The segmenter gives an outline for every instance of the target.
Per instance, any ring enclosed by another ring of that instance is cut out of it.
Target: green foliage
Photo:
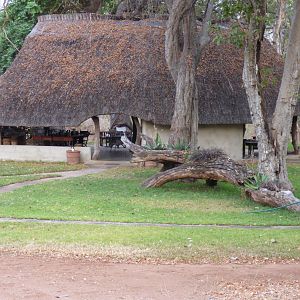
[[[278,79],[273,74],[273,69],[269,67],[263,67],[259,70],[261,71],[261,75],[262,79],[261,84],[262,88],[266,88],[271,85],[272,86],[274,86],[278,81]]]
[[[157,133],[155,140],[156,148],[159,149],[166,149],[165,143],[164,145],[159,134]]]
[[[37,20],[37,16],[42,13],[42,9],[40,5],[34,0],[30,1],[24,0],[17,0],[10,3],[5,11],[3,9],[0,13],[0,54],[1,52],[0,61],[0,74],[2,73],[9,67],[17,52],[21,47],[23,43],[25,38],[32,29],[35,24]]]
[[[245,17],[249,18],[249,16],[252,12],[251,5],[249,5],[248,1],[238,0],[222,0],[219,6],[219,14],[222,18],[226,19],[229,18],[234,19],[238,18]]]
[[[167,145],[163,143],[159,134],[157,133],[153,143],[149,144],[148,142],[145,146],[145,148],[151,150],[168,150],[166,149],[174,150],[178,150],[189,151],[191,146],[184,141],[180,141],[180,140],[175,144],[169,144]]]
[[[242,48],[244,45],[245,32],[242,30],[238,24],[233,24],[230,29],[230,33],[229,38],[230,43],[240,48]]]
[[[180,140],[175,144],[168,145],[168,148],[173,150],[177,150],[188,151],[190,150],[190,144],[189,144],[184,141],[180,141]]]
[[[245,187],[249,189],[256,190],[258,190],[264,183],[268,181],[268,176],[265,175],[260,173],[257,173],[251,178],[245,181]]]
[[[150,144],[146,144],[145,148],[151,150],[166,150],[167,148],[167,146],[163,143],[159,134],[157,132],[156,139],[155,137],[154,143]]]
[[[224,35],[224,32],[219,25],[214,25],[212,29],[212,31],[214,35],[213,42],[218,45],[224,44],[225,43],[229,43],[234,45],[239,48],[241,48],[244,46],[245,32],[241,29],[239,25],[235,23],[233,23],[228,30],[229,31],[228,35],[226,31]]]
[[[103,3],[101,10],[101,13],[104,14],[115,14],[117,10],[118,5],[120,1],[116,0],[104,0]]]
[[[0,76],[9,67],[23,43],[25,38],[30,32],[36,23],[37,21],[37,17],[42,14],[63,13],[80,11],[84,0],[12,0],[7,6],[5,10],[0,10],[0,54],[1,52],[0,61]],[[114,1],[105,1],[109,3]]]
[[[212,33],[213,31],[214,36],[213,41],[216,45],[220,45],[224,43],[225,42],[225,38],[223,34],[222,33],[221,27],[218,25],[212,25],[211,28]]]

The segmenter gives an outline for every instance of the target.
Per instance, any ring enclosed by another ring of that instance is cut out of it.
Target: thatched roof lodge
[[[24,45],[11,66],[0,79],[0,126],[75,126],[95,115],[117,113],[121,113],[140,118],[147,124],[156,124],[156,129],[170,124],[174,105],[175,87],[166,65],[164,54],[164,45],[165,21],[157,20],[132,21],[126,20],[115,20],[104,16],[88,14],[40,16],[38,23],[26,39]],[[211,43],[203,55],[198,72],[198,80],[200,87],[199,112],[199,123],[204,126],[214,125],[239,126],[240,130],[242,125],[251,122],[250,114],[242,81],[243,50],[229,44],[218,45]],[[271,70],[270,79],[279,78],[282,71],[282,61],[269,44],[265,43],[263,47],[263,65]],[[265,97],[268,102],[268,106],[271,116],[277,94],[279,81],[266,87]],[[300,115],[300,106],[296,112]]]

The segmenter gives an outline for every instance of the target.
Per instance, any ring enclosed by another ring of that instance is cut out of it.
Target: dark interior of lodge
[[[14,127],[2,126],[0,129],[0,145],[26,145],[49,146],[54,146],[87,147],[88,145],[92,145],[94,133],[87,130],[77,130],[74,128],[70,128],[36,127],[31,128],[29,127]],[[125,147],[121,140],[122,135],[125,134],[132,141],[133,134],[131,128],[124,126],[120,127],[118,124],[105,131],[100,131],[100,146],[114,148]]]

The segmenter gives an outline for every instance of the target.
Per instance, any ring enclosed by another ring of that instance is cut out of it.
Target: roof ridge
[[[68,14],[54,14],[42,15],[38,17],[38,22],[47,22],[68,21],[78,21],[83,20],[87,21],[108,20],[126,20],[137,21],[144,20],[144,19],[135,19],[137,20],[129,19],[125,18],[121,16],[111,15],[103,15],[95,13],[70,13]],[[151,19],[166,20],[168,19],[167,15],[161,14],[157,14],[152,17],[149,17],[145,19],[145,20]]]
[[[38,22],[57,21],[72,21],[87,20],[91,21],[102,20],[122,20],[123,18],[113,15],[104,15],[93,13],[71,13],[69,14],[58,14],[42,15],[38,17]]]

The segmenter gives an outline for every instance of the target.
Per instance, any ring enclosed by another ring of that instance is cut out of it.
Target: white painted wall
[[[243,125],[199,125],[198,140],[198,146],[202,149],[219,148],[226,152],[232,159],[238,160],[242,158],[243,134]],[[169,126],[155,125],[154,126],[152,122],[142,121],[142,133],[150,137],[155,138],[157,133],[159,134],[163,142],[167,144],[169,135]]]
[[[67,160],[66,155],[66,151],[71,149],[70,147],[52,146],[42,146],[20,145],[0,145],[0,160],[28,161],[54,162],[66,162]],[[91,160],[91,147],[75,147],[75,149],[80,151],[80,162],[86,162]]]

